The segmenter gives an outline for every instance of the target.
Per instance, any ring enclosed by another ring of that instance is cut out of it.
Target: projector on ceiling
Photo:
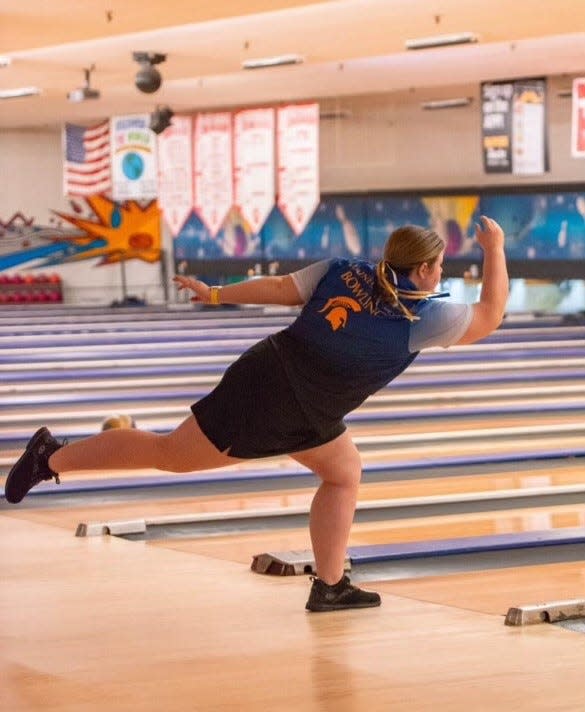
[[[97,99],[100,97],[100,93],[98,90],[92,89],[88,87],[82,87],[74,90],[68,93],[67,97],[69,101],[78,103],[83,101]]]

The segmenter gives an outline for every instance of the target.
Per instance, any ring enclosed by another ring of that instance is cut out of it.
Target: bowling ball
[[[113,414],[103,419],[101,427],[102,431],[113,429],[127,429],[136,428],[136,424],[133,418],[126,414]]]

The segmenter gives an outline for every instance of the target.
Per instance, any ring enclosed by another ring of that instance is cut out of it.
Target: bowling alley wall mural
[[[34,220],[19,213],[12,216],[6,221],[0,220],[0,272],[10,269],[29,267],[45,269],[68,263],[95,259],[95,267],[135,259],[150,263],[159,261],[161,253],[160,211],[155,200],[143,207],[134,200],[119,204],[104,196],[92,196],[69,201],[73,212],[53,211],[55,217],[49,226],[36,225]]]
[[[249,258],[261,260],[315,260],[333,257],[353,257],[376,260],[380,259],[385,241],[392,230],[404,224],[417,224],[434,229],[445,239],[447,259],[480,260],[481,252],[474,240],[475,225],[482,214],[492,216],[505,229],[507,257],[516,261],[553,260],[581,261],[585,259],[585,192],[490,193],[481,194],[426,194],[323,195],[307,225],[299,234],[295,234],[277,206],[273,208],[260,232],[256,234],[236,210],[231,210],[215,237],[195,213],[191,215],[174,240],[175,259],[192,261]]]
[[[33,219],[17,212],[7,220],[0,219],[0,282],[2,286],[0,300],[24,302],[62,301],[60,267],[82,262],[89,263],[96,269],[135,259],[149,264],[159,262],[161,255],[161,221],[160,210],[155,200],[141,206],[137,201],[127,201],[121,205],[102,195],[70,200],[71,212],[54,211],[49,226],[37,225]]]

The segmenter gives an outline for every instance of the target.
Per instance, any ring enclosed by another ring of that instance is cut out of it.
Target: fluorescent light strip
[[[255,69],[287,65],[304,63],[304,59],[302,56],[294,54],[286,54],[277,56],[264,58],[245,60],[242,64],[242,69]]]
[[[407,50],[417,50],[456,45],[463,44],[474,43],[478,41],[478,36],[470,32],[463,32],[463,33],[443,35],[417,39],[410,39],[405,42],[405,46]]]
[[[325,111],[321,112],[319,116],[320,120],[341,120],[348,119],[352,118],[352,112],[347,110],[340,110],[336,111]]]
[[[23,88],[3,90],[0,90],[0,99],[7,99],[23,97],[38,95],[41,93],[39,88],[35,87],[23,87]]]
[[[10,57],[0,55],[0,67],[5,67],[10,65],[12,61]]]
[[[421,103],[421,107],[426,110],[434,110],[452,108],[468,106],[471,103],[472,99],[468,97],[461,97],[463,98],[458,98],[443,100],[432,101]]]

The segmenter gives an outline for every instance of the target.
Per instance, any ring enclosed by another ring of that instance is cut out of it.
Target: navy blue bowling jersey
[[[431,298],[420,301],[402,301],[419,319],[411,323],[400,310],[386,302],[377,283],[375,266],[365,261],[335,259],[319,262],[291,275],[305,303],[301,312],[291,326],[269,338],[279,355],[284,370],[307,417],[321,427],[335,422],[357,407],[369,396],[394,379],[409,366],[422,349],[437,346],[446,347],[457,342],[467,330],[472,318],[472,306]],[[408,278],[399,276],[399,288],[417,290]]]

